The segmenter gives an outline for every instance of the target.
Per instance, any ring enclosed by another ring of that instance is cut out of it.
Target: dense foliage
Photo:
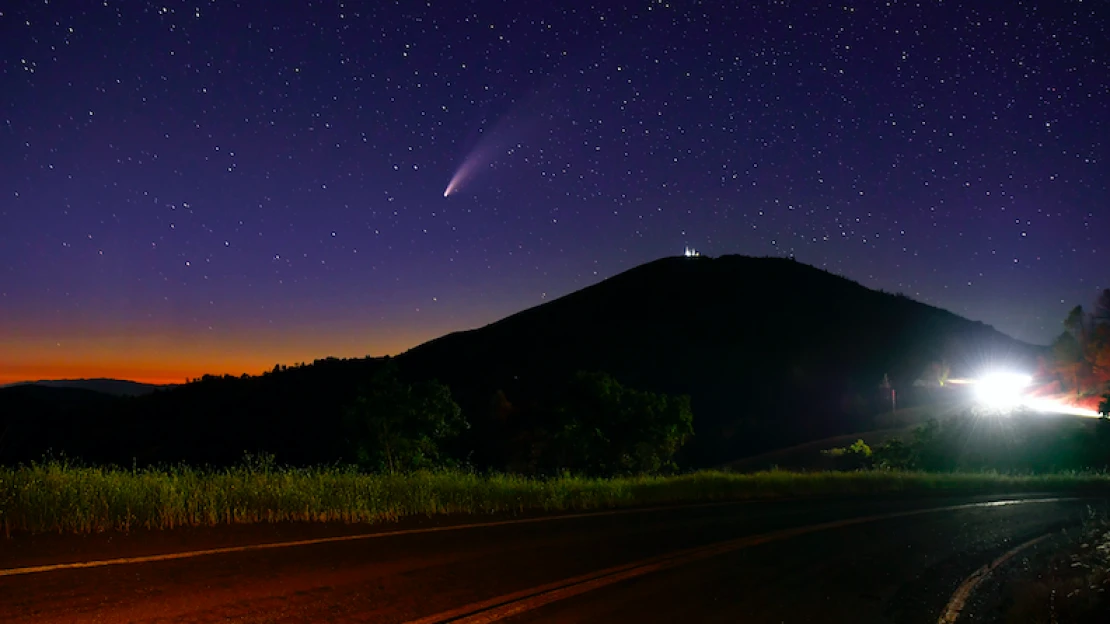
[[[441,452],[440,443],[455,436],[470,426],[446,386],[433,381],[410,384],[400,380],[395,366],[391,364],[377,371],[362,393],[346,411],[346,423],[354,448],[359,466],[392,473],[428,468],[441,467],[452,462]]]
[[[554,408],[555,424],[546,445],[546,456],[542,460],[550,469],[597,475],[628,474],[652,474],[672,471],[676,468],[674,456],[693,433],[693,417],[688,396],[678,397],[626,388],[608,374],[579,372],[574,376]]]

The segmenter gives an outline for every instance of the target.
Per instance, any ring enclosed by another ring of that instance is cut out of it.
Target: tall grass
[[[867,495],[904,492],[985,493],[1110,488],[1110,475],[1058,474],[1035,476],[1011,476],[989,473],[931,473],[883,471],[802,473],[775,471],[746,474],[703,472],[671,477],[638,477],[599,479],[567,476],[544,480],[510,475],[481,475],[464,472],[428,472],[405,475],[365,474],[341,468],[291,469],[262,464],[222,470],[204,470],[186,467],[129,469],[78,466],[62,462],[47,462],[13,468],[0,468],[0,525],[6,535],[29,532],[89,533],[140,528],[161,529],[286,521],[307,522],[380,523],[405,517],[508,512],[582,510],[687,502],[832,495]]]

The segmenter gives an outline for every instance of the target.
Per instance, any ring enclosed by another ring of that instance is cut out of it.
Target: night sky
[[[51,1],[0,3],[0,380],[101,376],[173,382],[207,373],[261,372],[280,362],[396,353],[448,331],[479,326],[692,245],[703,253],[786,256],[986,322],[1024,341],[1049,342],[1070,306],[1089,303],[1110,281],[1110,3],[1093,1],[996,2],[900,1],[610,2],[221,2]]]

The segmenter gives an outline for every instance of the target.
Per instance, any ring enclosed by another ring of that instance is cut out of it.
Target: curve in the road
[[[1054,533],[1048,533],[1023,543],[1011,549],[992,561],[978,569],[966,579],[955,591],[938,620],[938,624],[954,624],[958,619],[967,601],[980,583],[984,581],[996,569],[1021,552],[1051,537]]]
[[[816,532],[893,519],[957,510],[1015,505],[1075,501],[1079,498],[1052,498],[1024,499],[971,503],[866,516],[782,530],[674,552],[493,598],[411,621],[407,624],[485,624],[521,614],[545,605],[628,579],[722,554],[727,552]],[[1025,547],[1037,542],[1041,537],[1007,553],[987,566],[992,570]],[[946,622],[942,614],[941,624]]]

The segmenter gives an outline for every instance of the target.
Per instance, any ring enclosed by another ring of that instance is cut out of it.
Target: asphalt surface
[[[1003,497],[923,500],[758,502],[643,511],[426,531],[419,527],[406,534],[95,567],[0,575],[0,622],[395,622],[422,621],[505,622],[936,622],[956,588],[976,569],[1024,541],[1078,524],[1094,500],[1061,500],[982,506]],[[191,548],[265,542],[298,536],[253,535],[240,529],[229,538],[193,532],[174,540],[151,541],[135,535],[96,540],[30,540],[16,536],[0,549],[0,569],[187,551]],[[358,527],[330,530],[350,536]]]

